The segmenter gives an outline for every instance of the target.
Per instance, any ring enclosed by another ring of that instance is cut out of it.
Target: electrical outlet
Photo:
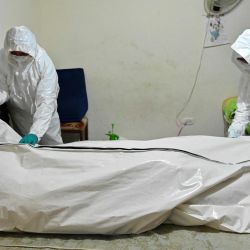
[[[184,117],[183,119],[182,117],[181,123],[185,126],[189,126],[194,124],[194,118],[192,117]]]

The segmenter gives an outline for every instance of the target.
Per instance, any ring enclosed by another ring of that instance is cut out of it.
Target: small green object
[[[234,118],[235,113],[237,109],[237,97],[233,97],[226,99],[223,104],[223,110],[224,116],[226,120],[229,124],[231,124]]]
[[[119,140],[119,136],[113,132],[114,130],[114,124],[112,124],[112,130],[110,131],[106,134],[109,138],[109,140]]]
[[[246,128],[245,133],[248,135],[250,135],[250,123],[248,123]]]

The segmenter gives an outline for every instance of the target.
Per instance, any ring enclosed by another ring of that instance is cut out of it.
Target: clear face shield
[[[241,76],[239,84],[238,101],[238,106],[242,104],[247,105],[247,110],[250,105],[250,65],[247,60],[240,55],[236,52],[234,51],[232,55],[232,60],[233,62],[241,72],[242,73]]]

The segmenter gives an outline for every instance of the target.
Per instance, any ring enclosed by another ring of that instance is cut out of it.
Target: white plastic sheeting
[[[8,144],[20,139],[5,123],[0,122],[0,160],[1,175],[0,182],[0,231],[7,231],[19,230],[28,232],[53,233],[110,234],[121,234],[140,233],[154,228],[162,223],[172,223],[182,225],[205,225],[215,228],[228,231],[250,233],[250,198],[249,194],[250,180],[250,137],[232,138],[197,136],[175,137],[149,141],[83,141],[52,148],[48,147],[35,148],[27,145]]]

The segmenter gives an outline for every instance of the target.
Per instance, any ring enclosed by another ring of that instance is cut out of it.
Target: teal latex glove
[[[34,134],[28,134],[24,136],[19,142],[19,143],[24,144],[29,144],[33,145],[37,144],[38,140],[38,137]]]

